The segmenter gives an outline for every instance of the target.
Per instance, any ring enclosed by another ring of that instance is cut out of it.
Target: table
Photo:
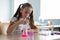
[[[46,31],[45,30],[51,31],[52,36],[54,34],[53,31],[54,33],[54,28],[60,27],[60,25],[54,25],[48,26],[44,25],[46,26],[42,25],[43,26],[38,25],[38,29],[42,31]],[[50,29],[52,30],[49,30]]]
[[[34,35],[35,36],[31,38],[35,38],[32,40],[54,40],[59,39],[60,40],[60,35],[52,35],[54,36],[50,35],[46,36],[47,35],[40,35],[39,33],[35,33]],[[22,37],[19,35],[0,35],[0,40],[22,40]],[[24,38],[23,40],[25,40]],[[28,40],[28,39],[27,38],[27,40]],[[31,39],[30,38],[30,40],[31,40]]]
[[[48,28],[55,27],[53,28],[57,27],[60,27],[60,25],[53,25],[49,26],[43,25],[38,25],[37,24],[38,28]]]

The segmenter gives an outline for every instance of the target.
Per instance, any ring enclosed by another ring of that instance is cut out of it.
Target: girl
[[[34,25],[33,14],[33,10],[32,6],[28,3],[26,3],[19,5],[19,6],[15,14],[12,19],[11,18],[10,24],[7,31],[8,34],[13,32],[14,31],[15,31],[22,28],[22,29],[25,28],[21,26],[21,24],[27,24],[29,26],[25,27],[28,29],[30,28],[35,32],[39,31],[38,30],[36,26]]]

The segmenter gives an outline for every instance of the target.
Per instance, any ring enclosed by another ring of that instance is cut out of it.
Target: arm
[[[24,20],[20,20],[16,22],[11,24],[10,25],[8,28],[7,33],[9,34],[10,33],[21,24],[26,24],[26,21]]]
[[[33,33],[38,33],[38,29],[31,29],[35,32]]]
[[[7,32],[8,34],[12,32],[15,28],[17,28],[20,23],[18,22],[20,21],[18,21],[14,23],[10,22],[10,26],[8,28]]]
[[[38,29],[36,25],[31,26],[34,28],[31,29],[35,32],[33,33],[38,33]]]

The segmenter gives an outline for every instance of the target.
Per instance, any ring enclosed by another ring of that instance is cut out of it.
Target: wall
[[[5,21],[10,21],[10,20],[14,13],[14,0],[0,0],[0,21],[7,22]],[[38,21],[39,23],[47,23],[49,21],[53,21],[55,25],[56,24],[60,24],[60,19],[51,19],[45,20],[42,22],[42,20],[39,20],[40,12],[40,1],[42,0],[33,0],[35,1],[31,0],[28,0],[29,3],[33,6],[34,16],[34,21]]]
[[[39,21],[40,11],[40,0],[28,0],[29,3],[33,6],[34,16],[34,21]]]
[[[0,21],[2,22],[6,22],[10,20],[11,16],[13,13],[13,1],[11,0],[0,0]]]
[[[40,18],[39,16],[40,20],[40,23],[47,23],[49,21],[53,21],[53,22],[55,25],[60,24],[60,14],[59,16],[60,11],[60,7],[59,3],[60,5],[60,0],[40,0]]]

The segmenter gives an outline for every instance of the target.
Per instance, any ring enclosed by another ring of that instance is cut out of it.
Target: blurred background
[[[34,16],[34,21],[41,23],[45,23],[45,25],[48,21],[52,21],[55,25],[60,24],[60,14],[59,16],[60,10],[60,4],[59,6],[60,2],[59,0],[58,1],[56,0],[33,0],[35,1],[31,0],[0,0],[0,21],[3,22],[9,22],[16,11],[18,7],[20,4],[28,2],[29,3],[33,6]]]
[[[15,13],[17,9],[20,4],[28,2],[29,3],[33,6],[34,14],[34,20],[37,21],[39,21],[36,19],[40,19],[38,17],[39,17],[40,11],[40,0],[33,0],[35,1],[31,0],[0,0],[0,21],[2,22],[6,22],[10,21],[12,17]],[[38,15],[39,16],[37,16],[37,15]]]

